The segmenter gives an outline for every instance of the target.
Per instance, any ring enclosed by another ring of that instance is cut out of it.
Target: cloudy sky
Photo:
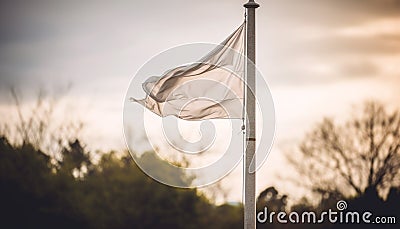
[[[0,111],[4,121],[13,118],[15,112],[10,101],[9,89],[14,86],[23,96],[23,105],[30,105],[36,91],[41,87],[55,93],[71,84],[71,89],[63,98],[71,104],[69,114],[81,118],[86,124],[85,136],[91,148],[112,149],[121,149],[125,146],[122,128],[122,113],[124,96],[131,80],[142,65],[158,53],[175,46],[195,42],[219,43],[242,23],[244,11],[242,0],[220,0],[186,1],[182,0],[124,1],[91,1],[1,0],[0,5]],[[260,7],[257,11],[257,65],[270,86],[276,107],[277,121],[276,141],[270,156],[259,174],[258,190],[274,184],[280,190],[289,192],[289,186],[278,177],[292,175],[279,172],[287,165],[282,156],[282,151],[294,146],[314,123],[325,116],[345,118],[352,106],[368,99],[377,99],[393,109],[400,106],[400,0],[275,0],[259,0]],[[226,182],[227,188],[231,187],[230,200],[240,200],[240,189],[232,188],[240,184],[240,168],[227,179],[234,182]]]

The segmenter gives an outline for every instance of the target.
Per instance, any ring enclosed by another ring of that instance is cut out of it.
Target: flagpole
[[[254,0],[248,0],[250,1],[243,6],[247,9],[247,23],[246,28],[247,32],[246,37],[247,42],[246,55],[249,61],[247,61],[247,68],[246,77],[247,81],[246,94],[246,110],[249,128],[246,128],[246,135],[245,164],[244,178],[245,182],[244,195],[244,229],[256,229],[256,204],[255,200],[256,172],[250,173],[249,171],[251,162],[255,154],[256,142],[255,97],[255,88],[256,84],[255,79],[255,9],[259,7],[259,4],[255,3]]]

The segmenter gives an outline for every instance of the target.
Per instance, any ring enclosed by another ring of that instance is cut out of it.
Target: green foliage
[[[242,206],[223,205],[218,207],[213,205],[204,197],[198,194],[196,189],[182,189],[172,188],[157,182],[145,175],[136,165],[128,154],[119,158],[115,152],[104,154],[98,164],[92,164],[89,155],[78,141],[71,142],[68,147],[62,149],[62,160],[54,162],[51,157],[30,145],[14,146],[9,143],[3,136],[0,140],[0,213],[2,217],[2,226],[9,228],[154,228],[202,228],[206,226],[210,228],[242,228]],[[171,179],[181,179],[181,183],[191,181],[182,174],[170,173]],[[146,153],[143,157],[151,161],[152,154]]]

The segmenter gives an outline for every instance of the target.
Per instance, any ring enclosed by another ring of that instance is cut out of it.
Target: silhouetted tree
[[[305,185],[315,192],[325,195],[330,195],[335,199],[346,197],[357,197],[365,194],[378,195],[385,197],[390,188],[400,184],[400,115],[398,111],[389,112],[380,104],[376,102],[366,102],[362,110],[357,110],[354,116],[343,124],[332,119],[326,118],[313,129],[304,139],[301,143],[297,154],[288,154],[287,158],[295,167],[302,177],[300,185]]]
[[[287,199],[287,195],[280,195],[277,190],[273,187],[269,187],[260,193],[257,199],[257,209],[263,209],[266,205],[270,211],[274,211],[277,212],[282,211],[286,211]]]
[[[263,220],[266,219],[266,222],[261,222],[257,220],[257,228],[273,228],[271,229],[280,228],[285,228],[284,224],[280,224],[276,219],[276,215],[272,216],[272,224],[270,221],[270,213],[274,211],[277,215],[280,212],[287,212],[287,195],[283,195],[279,194],[275,187],[269,187],[262,191],[257,198],[256,204],[257,214],[259,213],[263,214],[259,217]],[[265,215],[265,208],[267,208],[267,215]]]
[[[13,88],[10,91],[12,99],[12,106],[15,110],[15,119],[0,122],[0,130],[1,134],[7,137],[8,141],[15,145],[29,144],[36,149],[38,149],[52,156],[54,160],[60,160],[61,151],[64,147],[68,146],[71,141],[80,137],[79,134],[83,128],[83,123],[78,120],[67,119],[66,116],[57,119],[56,112],[67,113],[67,108],[60,105],[59,101],[53,96],[48,96],[45,90],[40,90],[36,98],[31,99],[28,101],[34,101],[29,103],[21,100],[22,95]],[[60,92],[61,96],[65,92]]]
[[[0,214],[2,218],[0,226],[7,228],[141,228],[216,228],[241,228],[243,224],[242,218],[243,212],[242,206],[228,205],[215,206],[195,189],[181,189],[173,188],[157,182],[143,173],[128,154],[114,153],[105,153],[97,164],[91,164],[91,171],[80,174],[73,171],[82,171],[79,167],[88,166],[87,153],[77,140],[62,150],[62,161],[56,166],[51,163],[51,157],[30,145],[14,146],[8,142],[5,137],[0,137]],[[177,176],[173,179],[181,179],[186,182],[184,174],[169,173],[164,169],[166,175]]]
[[[243,211],[242,206],[230,205],[215,206],[203,195],[196,189],[183,189],[173,188],[157,182],[143,173],[127,152],[99,152],[100,160],[96,163],[92,162],[90,154],[79,139],[76,132],[63,128],[54,128],[54,117],[50,115],[40,115],[52,113],[45,110],[51,107],[40,101],[31,112],[23,113],[18,97],[15,95],[17,111],[20,115],[16,123],[9,122],[0,129],[0,228],[146,228],[182,228],[193,229],[206,227],[210,229],[231,228],[242,228],[243,223],[242,219]],[[181,172],[169,168],[155,160],[155,152],[146,152],[136,159],[150,166],[156,167],[159,173],[180,184],[188,184],[194,179]],[[67,127],[63,124],[59,127]]]

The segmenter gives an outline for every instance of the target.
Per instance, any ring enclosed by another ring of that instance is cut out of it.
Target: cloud
[[[400,53],[400,31],[397,29],[400,22],[400,15],[389,17],[385,16],[375,20],[367,20],[357,24],[333,25],[326,24],[323,20],[319,24],[312,25],[306,24],[304,25],[280,27],[277,31],[278,35],[273,33],[273,29],[269,29],[266,36],[273,37],[261,45],[265,48],[260,55],[260,61],[268,64],[263,70],[273,85],[296,85],[319,84],[330,83],[339,80],[344,80],[356,77],[375,77],[381,79],[380,83],[384,83],[384,79],[400,72],[395,69],[395,59],[398,63],[398,57]]]
[[[345,76],[355,77],[359,77],[376,76],[380,74],[380,69],[377,64],[373,63],[374,62],[362,61],[356,61],[358,62],[349,63],[345,62],[347,63],[342,64],[340,71]]]
[[[322,1],[308,0],[299,0],[295,1],[287,0],[282,0],[267,4],[261,4],[269,8],[270,14],[277,16],[284,15],[284,17],[279,19],[283,19],[284,22],[288,22],[296,24],[323,24],[326,26],[338,26],[359,24],[368,21],[372,21],[384,17],[399,16],[400,0],[326,0]]]

